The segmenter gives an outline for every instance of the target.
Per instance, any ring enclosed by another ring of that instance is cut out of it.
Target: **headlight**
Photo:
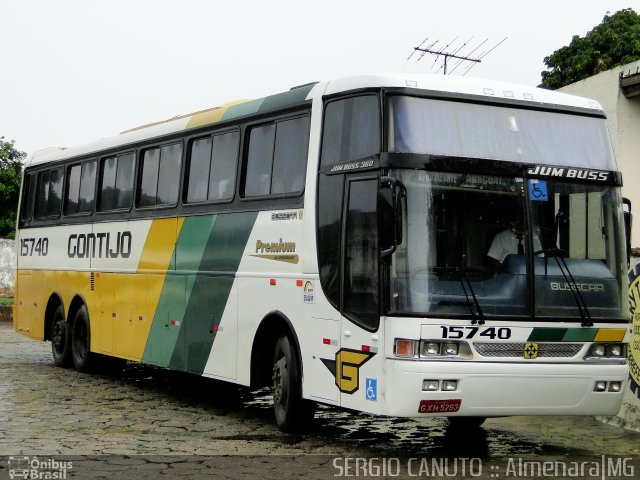
[[[426,356],[440,355],[440,346],[441,344],[437,342],[423,342],[422,344],[422,348],[421,355]]]
[[[621,360],[626,357],[627,349],[627,344],[623,343],[593,343],[590,347],[585,358],[586,360],[613,359]]]
[[[441,353],[444,355],[457,355],[459,351],[459,344],[456,342],[449,342],[447,343],[443,343]]]

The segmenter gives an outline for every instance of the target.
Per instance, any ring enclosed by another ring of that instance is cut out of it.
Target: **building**
[[[592,98],[601,103],[605,112],[616,158],[623,177],[623,196],[631,200],[635,221],[633,222],[631,239],[632,255],[629,275],[631,312],[633,321],[633,333],[630,346],[630,391],[626,397],[619,415],[620,422],[633,429],[640,429],[640,348],[636,347],[640,344],[640,60],[626,65],[614,68],[560,89],[566,93]]]

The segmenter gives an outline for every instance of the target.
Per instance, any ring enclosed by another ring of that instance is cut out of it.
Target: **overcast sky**
[[[442,46],[459,37],[458,46],[468,39],[475,46],[488,39],[476,54],[509,37],[467,75],[538,86],[544,57],[570,42],[573,35],[585,36],[607,13],[630,7],[640,12],[639,0],[546,0],[528,1],[506,0],[208,0],[0,0],[0,42],[2,65],[0,76],[0,136],[16,141],[16,147],[28,153],[50,146],[70,146],[116,134],[131,127],[214,106],[239,98],[257,98],[304,83],[361,73],[392,72],[432,72],[433,58],[406,59],[426,37]],[[463,74],[463,67],[453,73]]]

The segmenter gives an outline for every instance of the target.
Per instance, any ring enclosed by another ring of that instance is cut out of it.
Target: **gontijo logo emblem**
[[[334,360],[321,359],[324,364],[335,376],[335,384],[341,392],[351,394],[359,390],[359,368],[376,354],[372,352],[367,352],[349,349],[341,349],[336,352]]]

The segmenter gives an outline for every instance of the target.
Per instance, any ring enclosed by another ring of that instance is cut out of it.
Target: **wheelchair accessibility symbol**
[[[548,197],[547,182],[543,180],[531,179],[529,182],[529,199],[533,201],[548,201]]]
[[[365,381],[366,389],[366,399],[370,401],[377,401],[377,379],[370,378],[366,378],[366,383]]]

